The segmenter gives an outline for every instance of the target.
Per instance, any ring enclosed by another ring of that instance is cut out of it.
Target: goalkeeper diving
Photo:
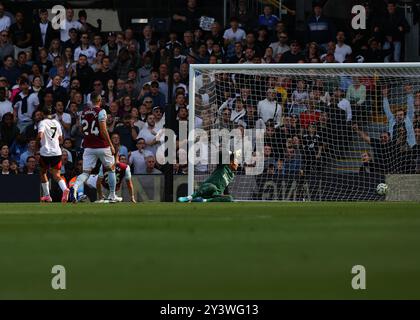
[[[239,165],[238,159],[240,156],[240,151],[233,152],[235,153],[230,152],[229,164],[223,164],[221,160],[220,163],[213,172],[200,186],[196,192],[191,195],[184,197],[179,197],[178,200],[180,202],[234,202],[233,196],[225,194],[225,192],[230,183],[234,180],[235,173],[238,169]]]

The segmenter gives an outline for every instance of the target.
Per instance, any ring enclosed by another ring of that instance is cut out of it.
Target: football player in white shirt
[[[40,149],[41,179],[41,183],[43,194],[41,198],[41,202],[52,202],[49,190],[49,186],[47,174],[49,170],[53,178],[56,181],[63,192],[62,199],[62,203],[67,203],[70,191],[65,182],[61,177],[62,155],[60,144],[62,142],[63,136],[60,123],[56,120],[52,118],[51,114],[52,112],[50,108],[44,108],[43,113],[46,118],[39,123],[37,140],[41,145]]]

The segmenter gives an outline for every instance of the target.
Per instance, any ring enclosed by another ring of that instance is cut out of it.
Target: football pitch
[[[0,204],[0,299],[327,299],[420,299],[420,203],[260,203],[202,204],[175,204],[153,203],[105,205],[91,204],[68,205],[54,204]],[[51,285],[53,265],[62,265],[66,272],[66,290],[53,290]],[[353,290],[351,283],[354,276],[351,271],[356,264],[366,268],[366,290]]]

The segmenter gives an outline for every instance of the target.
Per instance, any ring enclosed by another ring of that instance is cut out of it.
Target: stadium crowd
[[[2,174],[33,174],[38,172],[39,156],[36,146],[37,125],[42,118],[42,107],[51,107],[64,132],[62,174],[69,180],[80,172],[81,144],[83,137],[79,115],[93,93],[101,93],[107,114],[108,128],[114,144],[131,166],[133,174],[161,174],[155,155],[157,147],[161,142],[158,131],[165,126],[165,115],[171,107],[179,121],[188,119],[189,63],[215,64],[300,63],[403,62],[402,42],[410,27],[394,1],[381,1],[383,10],[376,12],[369,10],[369,2],[364,2],[368,12],[367,29],[349,33],[337,28],[332,20],[325,16],[320,2],[314,2],[312,15],[308,17],[305,35],[296,34],[293,28],[293,10],[289,9],[290,19],[279,20],[269,5],[265,6],[263,14],[259,16],[247,9],[245,1],[240,1],[227,27],[215,20],[207,32],[200,27],[200,17],[204,15],[197,0],[188,0],[183,10],[174,12],[170,32],[155,32],[150,24],[143,27],[140,34],[130,27],[121,32],[101,33],[101,24],[96,27],[89,23],[86,11],[81,10],[76,18],[72,9],[66,9],[65,28],[55,31],[47,10],[42,9],[30,17],[0,5],[0,157]],[[267,174],[306,175],[315,184],[315,173],[326,169],[325,164],[342,155],[349,142],[343,132],[353,132],[372,146],[372,153],[363,154],[361,173],[371,171],[420,173],[419,154],[420,134],[420,93],[407,86],[407,106],[393,114],[387,101],[390,88],[373,88],[370,79],[355,77],[347,79],[346,84],[327,84],[328,79],[319,78],[312,81],[303,78],[281,77],[256,77],[239,80],[222,73],[216,80],[206,82],[195,97],[198,111],[197,127],[254,128],[260,126],[266,128],[264,152]],[[380,102],[390,126],[378,139],[369,136],[364,126],[372,116],[374,90],[384,99]],[[186,165],[175,165],[175,173],[186,173]],[[257,81],[264,84],[258,92],[253,91]],[[214,89],[216,93],[212,102],[207,93]],[[174,70],[171,81],[168,76]]]

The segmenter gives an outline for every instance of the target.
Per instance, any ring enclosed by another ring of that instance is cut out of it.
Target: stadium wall
[[[0,202],[39,202],[40,196],[40,177],[37,173],[33,175],[0,175]]]

